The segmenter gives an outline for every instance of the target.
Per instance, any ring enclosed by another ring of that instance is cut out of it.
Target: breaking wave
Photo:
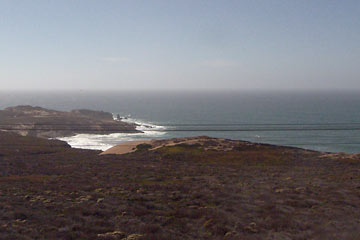
[[[117,114],[113,114],[114,116],[114,120],[137,124],[136,129],[143,132],[141,133],[123,133],[101,134],[78,134],[74,136],[58,138],[59,140],[66,141],[71,147],[76,148],[87,149],[100,150],[104,151],[118,144],[129,141],[142,140],[158,138],[162,138],[166,133],[166,128],[152,123],[137,119],[132,118],[129,116],[125,117],[121,117],[121,120],[116,118]]]

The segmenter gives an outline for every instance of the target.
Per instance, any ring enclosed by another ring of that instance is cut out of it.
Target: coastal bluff
[[[18,134],[22,136],[31,136],[45,138],[52,138],[72,136],[78,134],[99,134],[122,133],[137,133],[141,131],[136,130],[136,124],[128,123],[114,120],[112,114],[104,111],[96,111],[85,109],[78,109],[66,112],[25,105],[10,107],[0,110],[0,131],[5,131]]]
[[[142,143],[137,142],[125,143],[111,153],[100,155],[101,151],[72,148],[63,141],[24,136],[0,131],[0,239],[97,239],[101,240],[116,239],[167,239],[230,240],[247,239],[252,240],[299,239],[360,239],[360,200],[360,155],[319,152],[297,148],[201,136],[197,137],[154,140]]]

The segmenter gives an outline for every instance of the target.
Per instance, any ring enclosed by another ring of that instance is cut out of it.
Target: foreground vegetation
[[[98,151],[73,149],[63,142],[0,133],[0,239],[183,239],[360,239],[360,160],[355,156],[325,154],[293,148],[235,142],[232,151],[208,150],[203,146],[183,144],[165,147],[150,152],[146,146],[136,152],[124,155],[99,155]]]

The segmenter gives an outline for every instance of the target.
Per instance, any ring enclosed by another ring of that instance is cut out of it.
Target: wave
[[[140,131],[146,132],[147,131],[162,130],[166,129],[166,127],[158,125],[156,125],[150,122],[146,122],[142,120],[132,118],[131,115],[130,115],[123,117],[120,116],[120,119],[118,119],[119,114],[113,114],[113,117],[115,121],[120,121],[129,123],[133,123],[137,124],[137,125],[136,129]]]
[[[155,123],[148,122],[141,120],[132,118],[129,116],[124,117],[120,117],[123,122],[133,123],[137,124],[136,129],[143,132],[141,133],[124,133],[100,134],[78,134],[74,136],[58,138],[59,140],[66,141],[71,147],[76,148],[98,150],[104,151],[118,144],[129,141],[142,140],[152,139],[157,138],[162,138],[166,133],[166,127],[154,124]],[[121,121],[116,116],[118,114],[113,114],[114,120]],[[157,131],[162,130],[164,131]]]

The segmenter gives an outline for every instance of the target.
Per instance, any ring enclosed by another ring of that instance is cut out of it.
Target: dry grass
[[[230,151],[205,150],[205,146],[191,145],[169,146],[150,151],[144,150],[125,155],[112,155],[98,156],[98,151],[72,149],[59,145],[54,152],[28,154],[34,151],[30,148],[14,153],[5,148],[0,148],[0,218],[0,239],[185,239],[359,239],[360,225],[360,161],[356,159],[342,159],[321,157],[320,153],[291,148],[262,145],[250,145],[239,143],[238,147]]]

